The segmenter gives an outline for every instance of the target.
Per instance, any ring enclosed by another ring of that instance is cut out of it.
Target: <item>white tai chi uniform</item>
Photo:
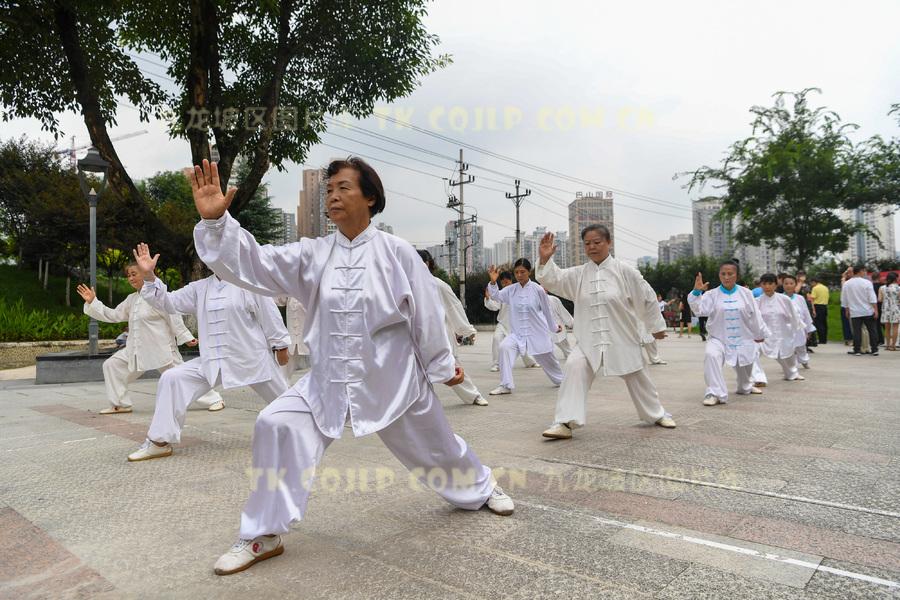
[[[227,213],[217,220],[202,220],[195,228],[194,237],[199,257],[221,277],[261,294],[293,296],[308,308],[304,341],[310,349],[311,371],[259,414],[253,437],[254,486],[241,516],[240,538],[251,539],[259,535],[287,533],[291,522],[301,519],[305,511],[313,473],[330,441],[340,437],[348,417],[355,436],[377,433],[388,448],[420,480],[458,508],[476,510],[487,502],[495,485],[491,472],[459,436],[453,434],[432,386],[448,381],[455,375],[455,362],[445,329],[443,309],[427,268],[410,243],[370,226],[351,241],[339,232],[282,246],[261,246]]]
[[[491,311],[498,312],[497,321],[497,325],[492,337],[492,368],[499,368],[499,352],[500,346],[505,338],[509,335],[510,328],[509,319],[509,306],[489,298],[484,298],[484,306]],[[527,368],[531,368],[538,365],[530,355],[526,354],[521,356],[523,364]]]
[[[781,365],[785,380],[795,380],[798,376],[798,364],[796,358],[794,344],[795,332],[802,328],[800,317],[795,306],[785,294],[775,293],[771,296],[764,294],[756,298],[761,316],[768,330],[769,334],[761,345],[762,354],[777,361]],[[757,382],[761,381],[755,374],[752,381]],[[754,364],[754,374],[756,366],[758,362]]]
[[[765,353],[761,347],[760,352],[752,366],[750,379],[752,384],[762,384],[766,385],[768,382],[767,376],[761,365],[761,356]]]
[[[564,306],[559,298],[555,296],[548,295],[551,308],[555,316],[557,325],[563,329],[552,335],[555,344],[562,352],[566,360],[572,350],[567,338],[568,330],[574,327],[574,319]]]
[[[703,293],[696,289],[688,295],[688,302],[695,315],[707,317],[708,340],[705,349],[704,373],[707,386],[705,394],[717,397],[721,403],[727,402],[728,393],[722,370],[723,363],[734,367],[737,375],[737,394],[749,394],[752,387],[752,366],[759,356],[759,346],[754,340],[763,340],[769,336],[751,291],[743,286],[736,285],[730,290],[726,290],[721,286]]]
[[[115,323],[127,321],[129,334],[125,348],[118,351],[103,363],[104,381],[108,400],[113,407],[132,408],[132,401],[128,392],[128,385],[141,377],[144,372],[155,369],[161,373],[183,362],[178,346],[194,339],[193,334],[187,329],[180,315],[166,313],[149,305],[136,290],[114,308],[107,307],[97,297],[83,308],[84,314],[104,322]],[[209,406],[221,400],[221,396],[211,389],[207,394],[197,399],[198,404]]]
[[[575,302],[575,333],[577,344],[565,364],[564,379],[559,391],[555,416],[556,423],[579,427],[586,423],[586,400],[595,376],[618,376],[623,379],[640,418],[652,424],[667,415],[661,404],[654,384],[646,373],[641,347],[643,330],[657,332],[666,330],[665,322],[658,308],[655,292],[636,269],[623,264],[611,255],[599,264],[590,261],[580,266],[562,269],[552,259],[537,268],[537,278],[547,290]]]
[[[457,348],[457,336],[466,337],[476,334],[476,329],[469,322],[462,305],[450,286],[442,280],[433,276],[433,281],[445,313],[445,325],[447,337],[453,352],[454,359],[458,365]],[[462,401],[471,405],[481,394],[471,379],[468,373],[464,373],[464,381],[451,388]]]
[[[170,313],[189,313],[197,315],[201,358],[191,360],[164,373],[159,382],[155,412],[147,436],[151,441],[179,443],[187,406],[195,399],[219,384],[226,389],[249,386],[268,403],[284,392],[288,385],[271,350],[289,347],[290,339],[274,300],[247,292],[212,275],[170,293],[159,278],[144,284],[140,294],[151,304]]]
[[[305,326],[306,316],[306,309],[297,299],[284,296],[276,298],[277,306],[285,306],[286,326],[292,342],[289,347],[289,359],[287,364],[281,367],[283,374],[288,383],[294,371],[299,368],[299,357],[309,355],[309,350],[303,341],[303,331]]]
[[[542,287],[530,279],[524,286],[518,283],[513,283],[501,289],[494,283],[489,284],[487,289],[491,299],[510,306],[509,318],[511,331],[500,345],[499,360],[501,378],[500,385],[510,390],[514,389],[512,366],[517,355],[530,354],[543,369],[548,378],[557,386],[561,383],[563,374],[558,361],[553,353],[553,342],[550,336],[557,332],[558,327],[548,299],[548,295]]]
[[[808,334],[816,331],[809,309],[803,296],[796,293],[788,297],[796,308],[801,325],[794,333],[793,342],[798,363],[801,365],[808,365],[810,359],[806,344]]]

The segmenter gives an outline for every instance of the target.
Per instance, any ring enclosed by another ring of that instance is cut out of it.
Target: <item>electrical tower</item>
[[[526,189],[524,193],[520,194],[519,191],[521,181],[516,178],[515,182],[516,194],[506,193],[506,198],[513,200],[516,208],[516,227],[515,231],[516,237],[516,259],[521,258],[521,243],[520,220],[520,207],[525,198],[531,195],[531,189]]]
[[[463,162],[463,149],[459,149],[458,180],[448,182],[451,187],[459,186],[459,199],[451,195],[448,200],[448,208],[456,208],[458,212],[458,218],[456,223],[458,271],[461,275],[460,282],[460,299],[464,309],[466,308],[465,292],[466,270],[466,250],[469,246],[465,246],[462,238],[465,236],[465,223],[475,223],[475,216],[467,220],[464,214],[464,185],[474,182],[475,177],[466,175],[469,165]]]

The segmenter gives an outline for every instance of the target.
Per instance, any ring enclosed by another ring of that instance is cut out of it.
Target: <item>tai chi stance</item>
[[[542,287],[530,279],[531,262],[524,258],[520,258],[515,263],[513,272],[517,283],[501,289],[496,284],[500,274],[494,266],[490,267],[488,272],[492,282],[487,287],[491,299],[510,306],[509,316],[511,331],[501,344],[499,357],[501,378],[500,385],[489,393],[492,395],[510,394],[515,387],[512,372],[512,366],[517,356],[530,354],[542,368],[553,384],[558,386],[562,380],[562,373],[559,363],[553,353],[553,342],[550,336],[559,332],[562,327],[556,323],[556,319],[550,307],[548,295]]]
[[[720,287],[704,292],[709,286],[702,280],[702,273],[697,274],[693,290],[688,296],[691,308],[696,315],[708,317],[707,326],[709,338],[705,347],[704,373],[707,386],[703,404],[709,406],[727,402],[728,394],[722,368],[724,363],[734,367],[737,375],[737,393],[742,395],[749,394],[763,394],[762,390],[752,385],[751,375],[754,361],[758,359],[759,345],[768,335],[751,290],[737,284],[739,265],[733,261],[724,261],[719,268]]]
[[[134,254],[144,280],[141,295],[148,303],[169,313],[195,314],[198,322],[201,356],[167,371],[161,375],[157,391],[156,407],[145,443],[128,457],[128,461],[139,461],[172,455],[171,443],[179,443],[187,406],[218,384],[227,389],[249,386],[268,403],[274,399],[288,387],[279,366],[287,363],[290,338],[273,299],[259,296],[240,289],[212,275],[169,293],[164,283],[153,275],[159,254],[151,257],[147,244],[139,244]]]
[[[448,284],[434,275],[435,265],[433,258],[428,250],[418,250],[419,255],[432,274],[433,282],[445,313],[445,324],[448,340],[453,351],[454,358],[459,364],[456,352],[457,346],[457,336],[464,337],[475,336],[476,328],[469,322],[462,304]],[[483,397],[467,373],[466,373],[462,382],[451,388],[464,403],[487,407],[488,403]]]
[[[588,261],[582,265],[565,269],[558,267],[552,258],[556,251],[553,233],[544,234],[539,247],[540,263],[537,273],[540,282],[547,290],[575,302],[575,334],[577,342],[565,365],[563,382],[559,390],[553,426],[542,433],[545,438],[571,439],[572,429],[586,424],[586,400],[593,381],[598,375],[622,377],[640,418],[646,422],[673,429],[676,424],[663,408],[654,384],[645,371],[641,347],[643,331],[650,331],[654,340],[666,337],[666,324],[660,312],[655,293],[637,270],[620,262],[610,254],[611,238],[608,228],[602,225],[588,225],[581,235]]]
[[[464,378],[463,370],[456,365],[444,325],[444,313],[430,274],[410,243],[375,228],[370,218],[385,209],[384,189],[376,172],[360,158],[332,162],[327,168],[326,209],[338,232],[282,246],[261,245],[226,212],[236,189],[222,193],[216,164],[205,162],[188,173],[201,222],[195,227],[194,238],[199,257],[220,277],[259,294],[295,296],[308,310],[304,341],[310,349],[311,371],[260,413],[254,430],[252,463],[254,482],[241,516],[239,540],[216,563],[215,572],[223,576],[283,552],[281,537],[305,512],[315,470],[329,444],[341,435],[348,420],[355,436],[377,433],[394,455],[424,483],[460,509],[477,510],[484,506],[501,515],[513,514],[514,505],[465,441],[452,431],[432,386],[439,384],[458,385]]]
[[[817,331],[813,321],[807,302],[803,295],[796,293],[797,285],[797,280],[793,275],[785,274],[782,281],[784,290],[784,295],[793,303],[797,310],[797,314],[800,320],[801,327],[794,331],[793,342],[798,363],[805,369],[809,369],[810,358],[807,343],[809,334]]]
[[[795,305],[786,295],[775,292],[777,281],[776,275],[767,272],[760,279],[763,294],[756,298],[762,320],[766,324],[769,334],[761,345],[761,350],[764,355],[777,361],[782,368],[785,381],[805,380],[798,372],[798,364],[795,352],[795,334],[803,328]],[[758,385],[758,378],[755,374],[752,379],[757,379]]]
[[[181,315],[167,313],[151,306],[141,296],[140,291],[143,285],[143,281],[136,265],[132,263],[125,267],[126,278],[135,291],[114,308],[107,307],[97,298],[94,290],[82,284],[77,287],[77,292],[84,300],[84,313],[100,321],[115,323],[127,321],[129,334],[126,345],[105,361],[102,366],[107,397],[111,406],[102,410],[99,414],[131,413],[133,404],[128,391],[129,384],[139,379],[144,372],[154,369],[162,373],[183,361],[177,345],[197,346],[198,342],[184,324]],[[211,389],[207,394],[197,399],[197,403],[213,411],[224,408],[221,396]]]
[[[485,287],[484,296],[484,305],[487,309],[498,313],[497,318],[497,324],[492,337],[492,365],[490,369],[491,372],[499,372],[499,349],[504,339],[508,336],[510,331],[509,314],[509,309],[508,305],[491,299],[489,292]],[[498,282],[501,289],[502,289],[513,283],[513,274],[507,270],[500,273]],[[521,356],[523,364],[526,368],[534,368],[538,366],[532,357],[527,354]]]

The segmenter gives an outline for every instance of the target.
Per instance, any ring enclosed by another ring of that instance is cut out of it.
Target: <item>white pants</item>
[[[556,345],[562,352],[565,360],[567,359],[571,352],[571,347],[567,338],[556,343]]]
[[[145,371],[130,371],[124,350],[120,350],[105,361],[102,366],[107,397],[112,407],[131,408],[133,404],[127,387],[142,376]],[[222,400],[221,396],[214,390],[211,390],[197,399],[196,403],[207,407]],[[174,366],[183,363],[180,355],[173,355],[173,362],[157,369],[161,374]]]
[[[259,535],[288,533],[291,522],[301,520],[305,512],[316,469],[332,439],[322,434],[316,425],[305,401],[293,387],[264,409],[257,419],[253,436],[252,477],[251,492],[241,515],[240,538],[251,539]],[[436,492],[453,505],[466,510],[478,510],[488,500],[495,484],[491,470],[483,465],[463,439],[453,433],[434,391],[429,387],[422,398],[417,401],[401,416],[385,428],[377,432],[382,441],[394,455],[410,472],[410,482],[413,477]]]
[[[762,353],[753,364],[751,374],[751,379],[753,383],[760,383],[767,384],[768,382],[767,376],[761,365]]]
[[[499,350],[502,343],[507,336],[507,334],[504,328],[498,325],[495,329],[492,338],[492,366],[499,367]],[[523,354],[522,359],[523,363],[526,368],[530,368],[537,364],[535,360],[528,354]]]
[[[586,404],[589,390],[597,374],[580,348],[576,344],[564,367],[564,378],[558,394],[555,417],[554,422],[568,424],[572,427],[583,426],[586,422]],[[640,418],[649,423],[654,423],[667,414],[661,405],[657,391],[652,381],[643,369],[622,376],[632,400]]]
[[[704,373],[707,386],[705,394],[711,394],[717,397],[722,402],[727,402],[728,393],[723,372],[723,366],[725,362],[725,347],[720,341],[714,338],[709,338],[705,348],[705,354]],[[753,363],[741,366],[737,364],[734,368],[737,376],[737,394],[749,394],[752,387],[751,377],[753,368]]]
[[[662,360],[659,355],[658,346],[656,339],[652,340],[652,341],[642,344],[643,348],[646,352],[650,363],[655,364],[662,362]]]
[[[512,366],[519,353],[517,342],[514,338],[507,336],[500,345],[499,363],[501,376],[501,385],[511,390],[515,388],[512,372]],[[535,355],[533,357],[534,361],[541,366],[548,377],[555,385],[559,385],[564,377],[558,361],[552,352]]]
[[[167,370],[161,375],[157,391],[156,406],[147,436],[151,441],[174,443],[180,442],[181,431],[185,420],[187,407],[193,402],[211,390],[209,383],[201,370],[201,358],[197,358]],[[253,390],[268,403],[285,391],[287,384],[279,374],[271,380],[249,385]]]
[[[805,344],[794,347],[796,348],[794,354],[799,364],[802,365],[808,364],[810,361],[808,350]]]

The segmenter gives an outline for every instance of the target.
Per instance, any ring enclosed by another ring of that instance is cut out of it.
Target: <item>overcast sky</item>
[[[454,64],[425,78],[415,94],[383,109],[393,117],[404,116],[417,126],[508,156],[596,184],[575,183],[468,150],[464,154],[478,185],[465,188],[465,203],[478,212],[488,245],[514,232],[516,211],[502,192],[513,191],[512,176],[539,182],[521,209],[522,229],[527,232],[538,226],[567,230],[566,207],[577,191],[616,190],[617,255],[627,259],[657,254],[656,241],[691,230],[690,195],[672,175],[705,164],[717,164],[730,143],[750,134],[751,105],[769,105],[774,91],[820,87],[824,93],[812,99],[862,127],[856,137],[900,135],[895,120],[886,116],[891,103],[900,102],[900,45],[897,40],[900,4],[893,0],[859,2],[766,0],[743,3],[714,1],[617,3],[589,1],[523,2],[439,0],[431,5],[427,26],[441,38],[441,51],[452,55]],[[323,167],[330,158],[352,152],[431,173],[427,175],[372,160],[389,191],[386,212],[376,218],[393,226],[395,233],[419,245],[441,242],[451,211],[402,196],[398,192],[442,206],[448,189],[440,177],[449,177],[459,146],[374,118],[354,124],[440,154],[436,157],[336,126],[332,133],[356,139],[352,142],[326,133],[322,141],[343,150],[320,145],[311,150],[305,164]],[[136,112],[122,107],[114,135],[147,128],[151,133],[118,143],[117,149],[133,178],[140,179],[161,170],[177,169],[191,161],[187,141],[168,139],[163,123],[139,123]],[[267,177],[276,206],[295,212],[303,167],[292,164],[285,173],[271,172]],[[36,121],[3,123],[3,138],[23,134],[42,137]],[[84,144],[89,140],[79,116],[67,115],[61,119],[65,132]],[[360,143],[377,145],[412,157],[407,159]],[[142,63],[151,72],[163,69]]]

